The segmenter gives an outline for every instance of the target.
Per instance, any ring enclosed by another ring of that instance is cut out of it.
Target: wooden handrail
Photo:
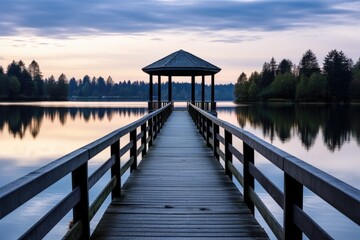
[[[311,239],[331,239],[328,233],[319,226],[311,217],[307,215],[302,206],[303,200],[303,188],[305,187],[324,200],[355,223],[360,225],[360,190],[359,190],[320,170],[257,137],[251,133],[233,125],[214,116],[189,103],[188,110],[200,132],[204,137],[209,147],[213,150],[215,155],[220,161],[221,157],[225,163],[225,173],[230,176],[232,173],[244,188],[244,199],[251,211],[256,207],[275,235],[279,239],[302,239],[302,232]],[[274,165],[284,172],[284,191],[282,191],[255,166],[254,161],[254,153],[255,151],[263,156]],[[255,191],[254,179],[258,182],[284,211],[283,216],[284,221],[282,226],[274,217]],[[243,143],[243,152],[238,151],[232,144],[233,138],[239,138]],[[232,162],[232,156],[235,156],[243,165],[243,171],[238,171]],[[222,128],[225,135],[224,137],[219,135],[219,128]],[[225,151],[223,153],[219,147],[219,143],[224,146]]]
[[[158,133],[173,109],[173,104],[169,103],[163,107],[125,126],[120,128],[105,136],[56,160],[0,188],[0,220],[41,192],[71,173],[72,177],[72,181],[73,191],[62,200],[51,210],[47,213],[20,238],[33,239],[43,238],[72,208],[74,215],[74,219],[73,226],[65,236],[71,238],[75,236],[84,239],[90,238],[90,221],[110,192],[112,193],[112,197],[119,197],[121,193],[121,177],[126,170],[131,166],[131,170],[137,169],[137,156],[141,153],[145,156],[147,148],[146,143],[150,147],[155,137],[154,125]],[[89,202],[89,190],[111,167],[111,179],[91,206]],[[87,162],[106,148],[110,148],[110,158],[89,177]],[[129,151],[131,152],[129,160],[122,166],[120,166],[120,157]],[[121,138],[130,133],[130,142],[120,149],[120,142]],[[140,147],[136,149],[138,140],[141,141]],[[137,128],[140,128],[140,133],[136,134]]]

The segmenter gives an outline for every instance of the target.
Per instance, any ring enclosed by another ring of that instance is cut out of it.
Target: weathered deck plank
[[[114,200],[109,207],[92,235],[92,239],[133,239],[140,238],[155,239],[160,238],[171,239],[206,239],[210,238],[215,239],[268,239],[267,235],[254,218],[244,203],[242,195],[226,175],[222,167],[214,157],[212,151],[206,147],[205,143],[198,133],[187,112],[174,112],[171,116],[154,144],[136,171],[132,173],[124,185],[121,198]]]

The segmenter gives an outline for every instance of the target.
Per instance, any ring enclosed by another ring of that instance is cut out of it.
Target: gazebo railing
[[[203,110],[208,112],[212,111],[216,111],[216,102],[206,101],[198,101],[194,102],[194,105],[199,108]]]
[[[166,106],[170,103],[172,102],[170,101],[149,101],[148,104],[148,109],[154,111],[152,110],[156,110]]]

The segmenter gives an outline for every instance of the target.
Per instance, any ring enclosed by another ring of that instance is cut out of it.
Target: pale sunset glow
[[[297,64],[305,51],[311,48],[317,56],[321,65],[326,54],[333,49],[341,50],[356,62],[360,55],[360,27],[359,20],[360,12],[359,1],[291,1],[152,1],[120,2],[108,0],[100,3],[63,1],[55,3],[50,1],[32,1],[28,3],[20,1],[4,1],[9,11],[3,11],[0,17],[0,64],[5,69],[12,60],[23,60],[27,65],[34,59],[39,63],[44,77],[54,75],[56,79],[63,72],[69,78],[81,79],[84,75],[95,76],[112,77],[114,81],[141,80],[148,81],[147,75],[142,72],[141,68],[160,58],[180,49],[188,51],[222,68],[217,77],[217,83],[234,83],[241,71],[248,73],[261,70],[262,64],[273,56],[277,61],[286,58]]]

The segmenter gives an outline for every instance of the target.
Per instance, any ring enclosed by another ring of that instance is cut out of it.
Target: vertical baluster
[[[300,183],[290,176],[284,172],[284,229],[284,233],[285,239],[289,239],[300,240],[302,239],[302,233],[300,229],[295,225],[294,220],[294,206],[297,206],[302,209],[303,205],[303,187]]]
[[[207,122],[206,127],[206,131],[207,133],[206,138],[206,142],[208,147],[211,147],[210,140],[210,133],[211,135],[210,130],[211,121],[210,119],[206,119]]]
[[[111,156],[115,155],[115,163],[111,168],[111,177],[117,176],[116,177],[116,184],[113,190],[112,191],[112,199],[120,197],[121,193],[121,178],[120,167],[121,169],[120,160],[120,140],[117,141],[111,145]]]
[[[232,174],[229,168],[229,163],[232,163],[233,156],[229,149],[229,145],[232,145],[232,134],[226,130],[225,131],[225,160],[225,174],[228,175],[231,180],[232,178]]]
[[[72,174],[72,188],[74,189],[78,187],[80,188],[81,196],[79,203],[74,207],[73,212],[73,220],[74,224],[80,221],[82,222],[82,234],[80,238],[81,239],[89,239],[90,235],[89,211],[89,206],[88,183],[88,165],[86,161],[85,163],[78,168],[73,171]]]
[[[146,123],[145,121],[145,123],[141,125],[141,131],[143,135],[141,139],[141,143],[143,147],[142,153],[142,157],[144,157],[146,155],[147,151],[147,144],[146,142],[147,138]]]
[[[149,130],[149,138],[150,136],[149,146],[150,148],[153,144],[153,118],[150,118],[148,122]]]
[[[137,169],[137,144],[136,137],[137,133],[136,128],[134,130],[130,132],[130,142],[134,143],[133,144],[132,148],[130,150],[130,158],[134,157],[133,158],[133,162],[130,168],[130,172],[131,172]]]
[[[213,121],[213,138],[214,144],[213,149],[214,155],[219,161],[219,154],[217,152],[217,148],[219,148],[219,140],[217,138],[217,134],[219,134],[219,126],[215,123]]]
[[[243,145],[243,154],[244,162],[243,166],[244,186],[244,200],[247,205],[253,214],[254,214],[254,204],[251,200],[249,193],[250,188],[254,189],[254,177],[250,174],[249,169],[249,165],[250,163],[254,164],[254,149],[252,149],[249,145],[244,142]]]
[[[206,129],[206,117],[202,115],[202,135],[204,139],[206,139],[205,135]]]

